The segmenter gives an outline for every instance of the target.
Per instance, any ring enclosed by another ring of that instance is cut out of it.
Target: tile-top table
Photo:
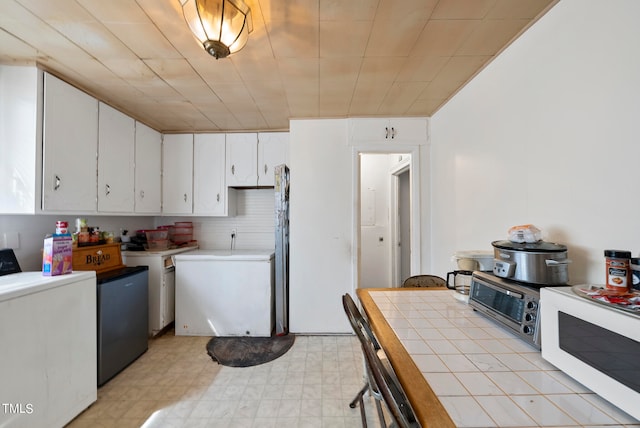
[[[504,327],[476,312],[464,302],[454,298],[454,291],[440,288],[399,289],[358,289],[357,293],[365,313],[390,361],[423,427],[565,427],[640,426],[638,421],[589,390],[541,358],[540,352]]]

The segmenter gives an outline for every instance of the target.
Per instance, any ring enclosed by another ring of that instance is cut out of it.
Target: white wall
[[[292,120],[290,124],[290,279],[290,331],[294,333],[345,333],[351,331],[342,307],[340,296],[345,293],[353,294],[352,245],[352,217],[356,202],[352,193],[352,152],[348,144],[347,120],[328,120]]]
[[[640,229],[638,222],[640,199],[635,196],[640,157],[638,118],[640,114],[640,2],[633,0],[562,0],[432,117],[431,153],[432,207],[431,247],[436,249],[430,259],[434,272],[441,274],[451,266],[450,258],[455,250],[490,249],[492,240],[506,239],[508,227],[531,222],[543,230],[545,240],[566,244],[573,262],[569,270],[571,283],[604,282],[604,249],[629,249],[635,257],[640,252]]]

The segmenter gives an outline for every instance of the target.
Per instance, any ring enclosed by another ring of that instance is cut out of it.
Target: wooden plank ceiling
[[[191,34],[184,20],[179,0],[1,0],[0,5],[0,64],[36,64],[156,129],[165,132],[189,132],[288,129],[290,118],[405,116],[430,116],[498,53],[549,9],[558,0],[250,0],[254,29],[245,48],[228,58],[216,60],[205,52]]]

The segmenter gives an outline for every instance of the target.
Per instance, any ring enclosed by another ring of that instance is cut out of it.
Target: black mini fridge
[[[98,369],[97,378],[97,383],[100,387],[133,362],[148,349],[148,266],[139,266],[137,267],[127,267],[113,271],[102,273],[97,276],[97,340],[98,352],[97,365]]]

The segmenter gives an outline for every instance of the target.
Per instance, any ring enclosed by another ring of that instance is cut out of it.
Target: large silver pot
[[[563,245],[541,241],[534,243],[517,243],[504,240],[491,242],[494,249],[494,262],[493,273],[497,276],[527,283],[542,285],[565,285],[568,281],[568,268],[567,247]]]

